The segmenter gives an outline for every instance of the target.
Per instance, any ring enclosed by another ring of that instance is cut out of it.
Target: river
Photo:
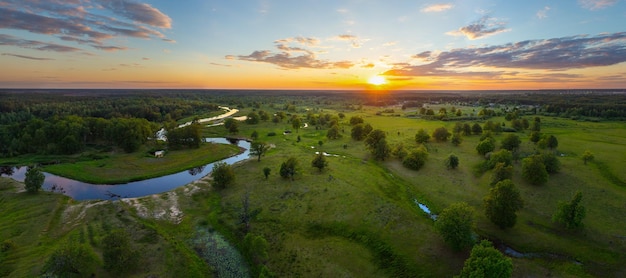
[[[206,165],[177,173],[155,178],[123,184],[110,185],[104,184],[92,184],[78,181],[44,172],[45,180],[42,189],[48,191],[53,191],[60,192],[77,200],[86,200],[132,198],[145,196],[169,191],[197,180],[209,174],[212,170],[215,163],[220,162],[224,162],[230,165],[243,160],[249,158],[250,143],[243,140],[238,140],[233,143],[246,150],[244,152]],[[23,183],[27,167],[14,168],[13,174],[8,176]],[[227,138],[206,138],[207,142],[226,144],[233,144]]]

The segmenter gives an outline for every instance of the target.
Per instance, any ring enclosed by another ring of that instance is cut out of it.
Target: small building
[[[158,150],[160,151],[155,151],[154,155],[156,159],[157,158],[162,158],[164,154],[164,150]]]

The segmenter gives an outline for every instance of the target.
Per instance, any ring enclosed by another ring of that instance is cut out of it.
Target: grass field
[[[623,277],[626,273],[626,223],[623,219],[626,214],[626,173],[626,122],[582,122],[559,118],[541,117],[542,133],[556,136],[559,142],[558,151],[562,171],[550,176],[547,184],[540,186],[529,185],[521,178],[521,161],[514,162],[514,181],[526,205],[518,214],[517,224],[511,229],[501,230],[484,216],[482,200],[489,191],[490,171],[477,176],[473,168],[485,159],[474,151],[480,137],[474,135],[465,137],[458,147],[448,142],[428,143],[429,159],[420,171],[407,170],[396,157],[381,161],[374,161],[363,143],[351,140],[348,119],[355,114],[361,116],[376,129],[386,130],[389,145],[401,143],[408,148],[418,147],[413,137],[421,127],[430,132],[442,125],[451,130],[455,123],[404,117],[415,112],[394,107],[396,113],[376,115],[380,108],[366,107],[357,111],[346,111],[330,106],[323,108],[323,113],[346,113],[340,124],[343,138],[328,141],[325,130],[317,130],[312,126],[295,131],[287,121],[279,123],[263,122],[257,125],[240,124],[240,131],[232,136],[247,137],[256,130],[262,140],[275,146],[258,162],[255,158],[235,165],[236,182],[220,192],[211,190],[207,178],[168,193],[121,202],[77,203],[62,196],[46,193],[35,195],[14,192],[12,182],[2,178],[0,185],[3,208],[14,213],[0,215],[0,238],[10,239],[18,246],[14,254],[0,256],[3,274],[14,277],[37,275],[41,263],[60,242],[92,230],[92,248],[100,253],[99,238],[106,234],[106,226],[123,227],[132,232],[136,247],[143,251],[141,268],[133,272],[133,276],[160,275],[168,278],[183,273],[190,275],[211,275],[219,265],[206,266],[197,251],[198,229],[217,230],[245,256],[241,218],[244,196],[249,195],[250,209],[260,212],[251,220],[249,232],[263,237],[269,244],[268,257],[263,263],[276,277],[332,277],[341,276],[364,277],[449,277],[459,273],[469,251],[454,252],[435,231],[432,219],[415,205],[415,200],[427,205],[435,215],[452,203],[465,202],[475,209],[476,234],[529,256],[524,258],[513,258],[513,277]],[[550,220],[560,201],[568,201],[577,190],[582,191],[587,214],[582,231],[567,231]],[[290,156],[297,157],[299,164],[298,173],[293,181],[278,176],[280,164]],[[317,150],[338,156],[327,156],[328,168],[320,172],[310,164]],[[516,133],[522,139],[521,154],[526,155],[536,151],[526,132]],[[460,167],[454,170],[445,169],[444,160],[451,152],[460,157]],[[206,128],[204,134],[211,137],[227,135],[225,127]],[[586,150],[593,152],[596,160],[585,165],[580,156]],[[172,214],[172,206],[183,212],[179,220],[173,220],[159,216]],[[308,109],[321,108],[311,105],[297,108],[302,117]],[[268,180],[263,175],[264,167],[272,169]],[[78,216],[84,208],[84,217],[63,218],[64,214]],[[97,275],[107,277],[109,273],[99,268]],[[249,108],[238,112],[243,116],[250,112]],[[504,118],[491,118],[495,122],[504,122]],[[459,107],[469,113],[473,107]],[[252,274],[260,271],[252,265]],[[504,134],[495,136],[499,143]],[[287,129],[295,132],[283,136]]]
[[[108,155],[100,159],[88,161],[82,161],[74,163],[65,163],[45,166],[45,171],[58,175],[89,183],[100,184],[117,184],[157,177],[182,171],[207,164],[239,153],[239,148],[233,145],[217,144],[204,144],[198,149],[193,149],[168,151],[164,157],[160,158],[156,158],[145,151],[141,151],[133,153],[120,153]]]

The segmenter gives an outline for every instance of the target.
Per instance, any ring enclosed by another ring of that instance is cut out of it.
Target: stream
[[[105,200],[140,197],[169,191],[197,180],[209,174],[212,170],[215,163],[220,162],[224,162],[230,165],[249,158],[250,143],[243,140],[230,141],[225,138],[205,138],[206,142],[225,144],[235,144],[244,149],[244,152],[212,163],[173,174],[150,179],[122,184],[111,185],[105,184],[91,184],[59,176],[44,172],[45,178],[42,190],[58,192],[71,197],[76,200],[94,200],[101,199]],[[24,180],[27,167],[15,167],[11,175],[6,175],[17,181],[23,182]]]

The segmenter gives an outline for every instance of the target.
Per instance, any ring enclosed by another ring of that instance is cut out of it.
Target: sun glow
[[[386,78],[382,76],[378,75],[374,76],[373,76],[368,79],[368,83],[373,85],[378,86],[386,84],[387,82]]]

